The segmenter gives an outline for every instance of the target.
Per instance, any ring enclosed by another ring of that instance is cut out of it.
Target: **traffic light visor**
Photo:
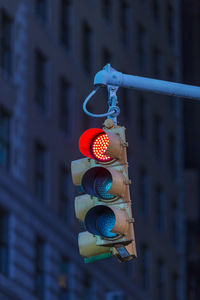
[[[118,235],[115,233],[111,232],[115,225],[116,220],[115,215],[112,209],[106,206],[102,205],[98,205],[90,209],[86,215],[85,218],[84,222],[87,230],[91,233],[97,235],[109,238],[115,237]]]
[[[105,132],[104,130],[97,128],[93,128],[86,130],[81,136],[79,140],[79,148],[81,153],[86,156],[101,162],[107,162],[113,159],[109,156],[104,154],[108,148],[109,144],[109,140],[108,136]]]

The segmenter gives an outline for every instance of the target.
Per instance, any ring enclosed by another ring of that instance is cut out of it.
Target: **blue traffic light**
[[[85,221],[84,219],[86,229],[91,233],[97,235],[109,238],[117,237],[117,234],[110,231],[115,227],[116,218],[115,215],[111,208],[108,207],[103,205],[97,205],[89,210],[85,217]]]
[[[111,174],[106,168],[102,167],[95,167],[90,169],[84,174],[84,175],[82,179],[82,184],[81,182],[84,191],[88,194],[104,200],[109,200],[115,198],[115,196],[109,193],[109,191],[112,185],[112,176]]]

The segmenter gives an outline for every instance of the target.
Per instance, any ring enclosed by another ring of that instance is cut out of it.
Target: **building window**
[[[120,29],[121,33],[121,37],[123,44],[127,44],[129,41],[130,31],[129,33],[130,27],[130,17],[129,15],[130,11],[129,6],[128,6],[126,1],[125,0],[121,0],[120,3],[119,15]]]
[[[172,4],[168,3],[167,6],[167,11],[166,9],[167,15],[167,30],[168,40],[171,45],[174,43],[174,13],[173,9]]]
[[[130,117],[129,119],[130,114],[130,110],[129,95],[129,91],[126,89],[122,89],[120,92],[120,96],[121,104],[120,111],[121,109],[123,123],[128,125],[127,122],[131,122]],[[130,123],[129,124],[130,126]]]
[[[69,132],[71,129],[71,117],[70,119],[71,112],[70,114],[71,108],[71,88],[68,82],[63,78],[61,78],[60,83],[60,127],[65,133],[69,133]]]
[[[45,286],[45,245],[44,241],[40,238],[38,238],[36,239],[35,248],[35,294],[38,298],[43,300],[45,295],[44,296]]]
[[[103,66],[104,66],[109,63],[111,63],[111,55],[110,51],[106,48],[104,47],[102,51],[102,62]]]
[[[92,70],[92,31],[91,29],[86,22],[84,22],[82,28],[82,57],[83,65],[85,70],[90,73]]]
[[[147,135],[147,106],[146,99],[142,96],[141,95],[138,99],[138,123],[139,135],[143,138],[145,138]]]
[[[176,246],[178,246],[179,240],[178,223],[178,210],[176,202],[174,202],[172,203],[171,212],[171,230],[170,234],[172,243]]]
[[[152,67],[153,75],[156,77],[160,76],[162,72],[161,71],[161,52],[158,48],[154,47],[153,49],[152,58]]]
[[[10,117],[8,113],[2,108],[0,108],[0,166],[1,166],[6,169],[10,168],[9,167],[9,159],[10,141],[10,132],[9,134],[10,128]]]
[[[180,299],[179,286],[179,278],[177,273],[173,273],[175,274],[172,274],[171,283],[171,287],[172,291],[171,300],[178,300]]]
[[[0,24],[1,28],[0,33],[0,64],[1,68],[7,72],[9,74],[13,73],[12,72],[12,36],[13,22],[9,15],[3,10],[1,10],[0,19]]]
[[[149,192],[150,186],[149,181],[149,177],[145,169],[141,169],[140,172],[140,202],[139,200],[141,207],[141,212],[145,215],[147,215],[149,211]]]
[[[70,0],[61,0],[61,18],[60,16],[61,24],[61,42],[65,47],[69,48],[70,46],[71,37],[72,25],[72,4]]]
[[[145,28],[141,25],[139,25],[138,28],[138,60],[140,69],[144,72],[146,70],[147,60],[147,50],[146,52],[147,46],[147,37]]]
[[[44,202],[45,198],[46,179],[46,151],[44,147],[39,143],[36,143],[35,148],[35,194],[37,198],[43,202]]]
[[[88,115],[84,114],[82,114],[82,126],[83,130],[89,129],[91,126],[91,119]],[[88,112],[89,111],[91,112],[91,109],[90,111],[89,109],[90,105],[87,105]]]
[[[65,167],[61,167],[60,176],[60,192],[59,211],[59,215],[63,218],[61,219],[67,220],[67,217],[69,217],[68,212],[70,203],[69,200],[71,192],[71,177],[69,172]]]
[[[149,248],[145,245],[142,245],[141,248],[141,259],[141,287],[146,290],[149,288],[150,270],[150,252]]]
[[[92,126],[91,117],[88,115],[84,113],[82,113],[82,121],[81,119],[82,127],[81,125],[82,131],[83,131],[90,128]],[[87,104],[87,109],[90,113],[91,112],[94,110],[92,109],[93,107],[91,104],[91,102]],[[103,94],[104,92],[103,90],[105,89],[102,89]],[[107,98],[107,93],[106,96]]]
[[[162,130],[163,132],[162,124],[160,116],[156,115],[155,117],[154,115],[154,125],[153,127],[154,133],[153,135],[154,139],[155,153],[157,158],[161,158],[162,154],[162,133],[163,135]]]
[[[47,78],[47,60],[45,56],[39,51],[36,51],[36,94],[36,98],[35,100],[38,106],[43,112],[46,110],[47,106],[47,83],[48,85]]]
[[[89,275],[89,274],[86,273],[84,276],[82,287],[82,295],[81,299],[84,300],[93,300],[94,298],[93,287],[92,283],[92,279]]]
[[[9,228],[9,218],[7,212],[3,211],[0,207],[0,273],[1,273],[7,276],[9,271],[9,239],[8,241],[9,232],[8,234]]]
[[[59,284],[59,300],[69,300],[70,293],[69,288],[69,261],[66,257],[62,257],[61,260],[60,267]]]
[[[169,164],[171,172],[175,177],[176,174],[176,147],[175,136],[172,134],[170,134],[169,137]]]
[[[87,129],[88,129],[92,126],[91,117],[85,113],[82,113],[81,128],[81,132],[82,132]],[[101,89],[100,93],[99,91],[99,96],[103,97],[102,98],[102,99],[106,99],[108,96],[107,90],[105,89]],[[89,112],[93,112],[93,108],[94,108],[91,102],[92,102],[92,101],[88,103],[87,104],[87,109]]]
[[[111,16],[111,0],[103,0],[101,1],[102,5],[102,14],[105,20],[108,21],[110,20]]]
[[[156,210],[156,225],[159,231],[162,232],[165,230],[165,197],[164,192],[161,186],[157,186],[156,189],[155,199],[156,203],[155,202]]]
[[[160,299],[164,300],[165,298],[165,287],[166,277],[165,270],[165,266],[163,261],[159,259],[157,262],[156,283],[157,295],[157,299],[160,300]]]
[[[49,0],[36,0],[35,6],[36,12],[36,13],[40,18],[43,22],[45,22],[47,18],[47,1]]]
[[[158,1],[160,0],[152,0],[152,6],[153,16],[155,20],[155,21],[159,21],[159,2]]]

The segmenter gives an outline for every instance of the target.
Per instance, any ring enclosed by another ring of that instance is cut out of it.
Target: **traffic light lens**
[[[111,232],[115,224],[115,216],[113,212],[111,211],[107,211],[109,212],[105,212],[98,217],[97,220],[97,226],[101,235],[105,237],[115,237],[116,235],[116,234]]]
[[[109,139],[106,133],[104,133],[95,137],[91,145],[91,150],[93,155],[95,159],[99,161],[106,162],[111,160],[111,157],[104,155],[109,145]]]
[[[112,185],[112,176],[110,172],[105,168],[101,167],[95,167],[90,169],[83,175],[83,176],[81,184],[82,184],[83,189],[87,194],[92,195],[96,197],[101,199],[108,200],[115,198],[115,196],[111,194],[108,193],[108,192]]]
[[[111,187],[112,185],[112,177],[110,176],[105,176],[104,174],[102,175],[97,177],[95,181],[95,187],[97,195],[99,195],[100,198],[107,200],[112,199],[114,196],[108,193],[107,193]]]
[[[104,130],[97,128],[92,128],[87,130],[81,135],[81,136],[79,140],[79,148],[82,154],[86,156],[96,160],[100,162],[108,162],[112,160],[112,158],[106,155],[105,154],[105,153],[109,146],[109,140],[108,136],[105,132]]]
[[[115,215],[112,209],[106,206],[102,205],[97,205],[89,210],[85,217],[84,223],[85,223],[86,228],[90,233],[101,236],[109,238],[115,237],[118,235],[115,233],[111,232],[115,225],[116,219]]]

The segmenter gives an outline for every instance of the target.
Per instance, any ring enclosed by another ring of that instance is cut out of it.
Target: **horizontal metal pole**
[[[94,79],[94,85],[111,85],[120,87],[131,88],[139,90],[155,92],[156,93],[180,97],[193,99],[200,100],[200,87],[185,84],[177,83],[166,81],[155,79],[131,75],[121,73],[110,67],[109,64],[105,66],[103,70],[99,71],[96,75]]]

